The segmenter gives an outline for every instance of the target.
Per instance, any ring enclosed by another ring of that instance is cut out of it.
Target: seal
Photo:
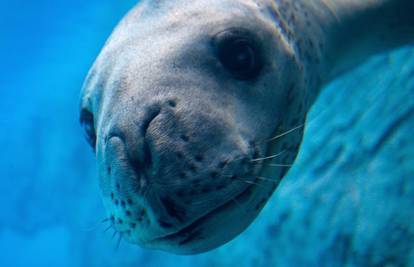
[[[179,254],[201,253],[215,248],[234,238],[251,224],[294,162],[300,146],[307,112],[316,98],[322,85],[376,53],[414,42],[414,3],[408,0],[377,0],[363,1],[341,0],[290,1],[284,0],[197,0],[190,3],[184,0],[160,1],[145,0],[139,3],[118,25],[89,72],[82,91],[80,119],[86,133],[87,140],[96,152],[101,192],[111,226],[127,241],[148,248],[159,249]]]

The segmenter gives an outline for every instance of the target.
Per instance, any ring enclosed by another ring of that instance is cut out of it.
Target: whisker
[[[300,125],[295,127],[289,130],[275,136],[269,139],[265,140],[265,142],[268,142],[273,141],[280,138],[285,136],[295,131],[304,127],[305,125],[306,124],[302,124]]]
[[[287,151],[285,150],[282,151],[274,155],[269,156],[260,158],[258,158],[250,160],[250,162],[255,162],[264,160],[273,159],[281,155]]]
[[[240,156],[238,157],[237,157],[231,160],[230,161],[229,159],[227,164],[233,163],[237,161],[242,160],[246,158],[246,156]]]
[[[276,180],[269,178],[257,176],[256,178],[261,180],[269,182],[278,184],[280,181],[281,180]]]
[[[116,248],[116,250],[117,252],[120,246],[120,244],[122,240],[122,233],[119,233],[119,236]]]
[[[111,218],[106,218],[102,220],[103,221],[98,222],[91,226],[90,227],[86,226],[84,227],[86,228],[81,229],[81,231],[88,232],[90,232],[96,230],[101,224],[109,221],[110,219]]]
[[[118,233],[119,232],[115,230],[113,234],[111,239],[113,240]]]
[[[255,165],[261,166],[262,165],[274,167],[291,167],[294,165],[290,164],[277,164],[271,163],[267,164],[261,163],[263,164],[259,163]]]
[[[277,167],[291,167],[294,165],[290,164],[275,164],[272,163],[268,164],[268,166]]]
[[[105,233],[114,226],[111,224],[111,225],[107,227],[104,231],[104,233]]]
[[[245,180],[238,178],[234,178],[236,181],[241,182],[248,184],[257,186],[262,187],[267,189],[267,187],[265,185],[251,181]]]

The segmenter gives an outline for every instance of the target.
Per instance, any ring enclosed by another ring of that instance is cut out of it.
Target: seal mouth
[[[202,230],[203,226],[209,223],[213,219],[220,215],[225,213],[230,210],[237,208],[242,209],[244,208],[240,205],[250,197],[254,190],[258,186],[255,184],[251,184],[243,191],[231,199],[226,201],[217,207],[203,215],[188,225],[181,229],[177,231],[158,238],[152,240],[151,242],[158,243],[175,243],[179,245],[186,245],[193,242],[207,238],[207,236],[203,236]],[[244,214],[248,211],[243,210]],[[252,182],[256,183],[257,181]]]

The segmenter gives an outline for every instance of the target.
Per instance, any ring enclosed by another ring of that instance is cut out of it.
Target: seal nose
[[[146,137],[148,129],[151,123],[161,112],[161,108],[158,104],[153,106],[149,107],[144,116],[141,123],[139,136],[141,140],[140,144],[130,148],[130,160],[132,165],[135,170],[139,173],[143,171],[150,170],[153,164],[153,158],[149,144]]]
[[[112,125],[107,135],[105,142],[105,160],[108,170],[113,168],[121,170],[124,175],[110,175],[112,178],[104,176],[104,184],[112,185],[116,182],[130,184],[136,182],[140,191],[147,183],[149,178],[152,174],[154,158],[148,139],[148,129],[157,116],[161,113],[161,106],[155,104],[145,108],[145,112],[138,112],[136,120],[134,120],[124,114],[122,118],[115,118],[116,124]]]

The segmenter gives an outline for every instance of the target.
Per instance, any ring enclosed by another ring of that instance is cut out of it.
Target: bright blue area
[[[116,241],[111,240],[111,233],[103,233],[104,226],[99,223],[105,215],[100,201],[93,155],[83,138],[78,122],[78,96],[84,77],[103,44],[117,22],[136,1],[124,1],[106,0],[82,1],[78,0],[66,1],[61,0],[47,1],[0,0],[0,165],[0,263],[0,267],[53,266],[71,267],[86,266],[151,266],[155,267],[172,266],[234,266],[269,266],[272,257],[285,243],[280,240],[269,243],[269,236],[275,234],[271,227],[266,228],[266,222],[276,214],[267,209],[261,217],[242,236],[219,250],[198,256],[182,257],[155,251],[149,251],[123,243],[119,250],[115,251]],[[367,66],[354,75],[336,83],[321,101],[321,109],[329,104],[329,93],[346,88],[355,88],[358,84],[367,88],[377,87],[375,92],[385,91],[396,76],[413,77],[413,64],[398,66],[413,54],[408,51],[393,57],[384,57]],[[412,85],[412,80],[406,78],[407,83],[398,83],[399,88]],[[413,91],[406,90],[408,99],[413,96]],[[375,73],[392,74],[377,77]],[[388,71],[388,64],[394,67]],[[359,97],[368,99],[375,96]],[[307,146],[312,147],[312,139]],[[278,244],[273,249],[270,244]]]

